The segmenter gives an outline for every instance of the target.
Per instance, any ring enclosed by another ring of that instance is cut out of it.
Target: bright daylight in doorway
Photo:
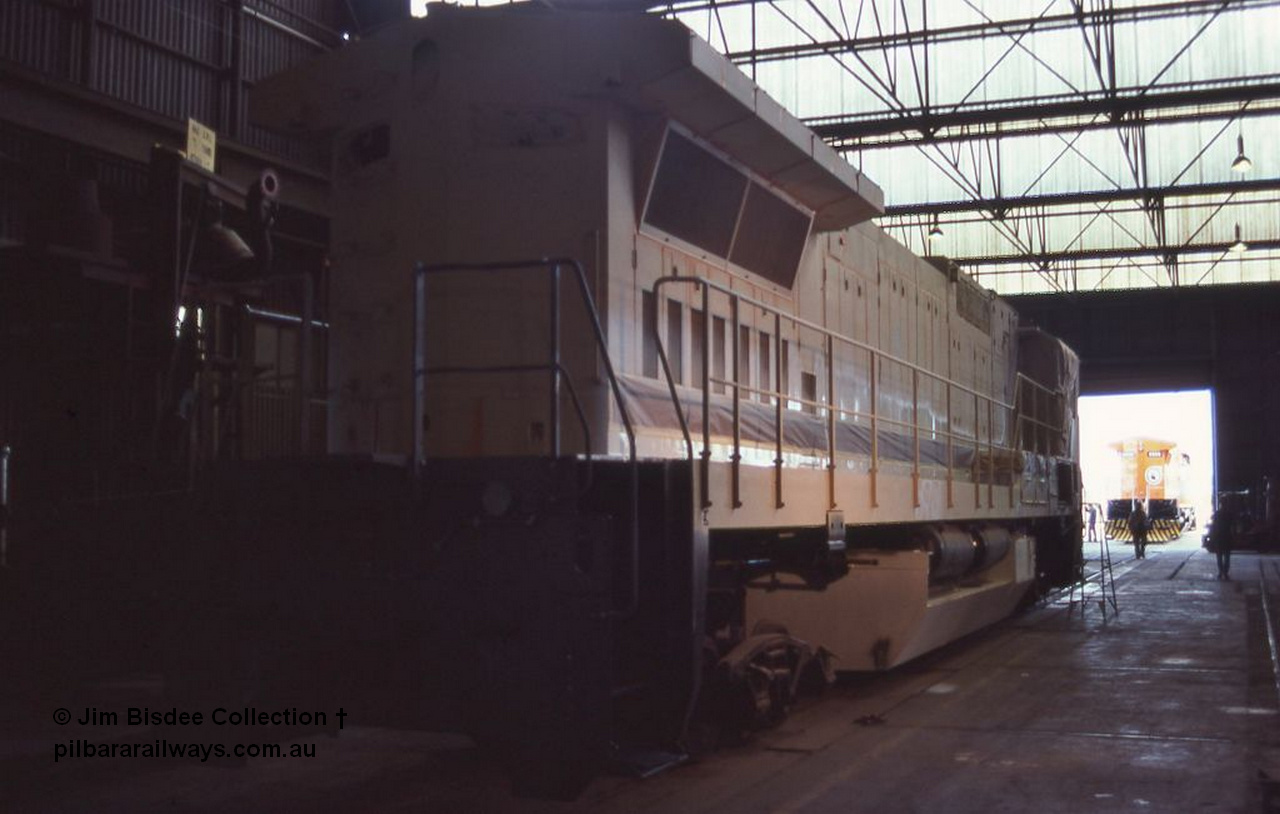
[[[1085,501],[1105,504],[1109,500],[1121,497],[1122,477],[1121,452],[1115,447],[1129,439],[1145,439],[1175,444],[1177,453],[1187,456],[1180,475],[1181,501],[1191,504],[1202,523],[1210,516],[1212,505],[1214,447],[1212,393],[1208,390],[1081,397],[1079,404],[1081,435],[1081,463]]]

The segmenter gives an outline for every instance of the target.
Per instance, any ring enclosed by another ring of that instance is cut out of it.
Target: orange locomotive
[[[1179,451],[1175,442],[1151,438],[1131,437],[1109,444],[1118,454],[1121,474],[1119,495],[1107,503],[1106,535],[1111,539],[1128,541],[1133,538],[1127,521],[1137,502],[1144,502],[1151,525],[1148,535],[1149,542],[1168,542],[1180,536],[1184,527],[1179,507],[1184,470],[1189,458]]]

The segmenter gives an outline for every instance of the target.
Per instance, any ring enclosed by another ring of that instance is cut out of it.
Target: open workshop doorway
[[[1101,507],[1100,525],[1110,502],[1128,498],[1165,500],[1176,499],[1184,521],[1183,540],[1198,540],[1197,532],[1211,518],[1215,480],[1213,404],[1212,391],[1206,390],[1081,396],[1080,403],[1081,466],[1085,501]]]

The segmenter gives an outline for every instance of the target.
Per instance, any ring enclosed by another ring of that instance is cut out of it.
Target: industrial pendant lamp
[[[943,238],[944,233],[940,226],[938,217],[935,215],[930,229],[927,234],[927,238],[930,243],[935,242]]]
[[[1235,241],[1229,248],[1230,252],[1238,254],[1245,252],[1248,248],[1248,244],[1243,241],[1241,237],[1241,229],[1238,223],[1235,226]]]
[[[1238,149],[1238,154],[1231,165],[1231,169],[1235,172],[1243,174],[1249,171],[1252,167],[1252,162],[1246,155],[1244,151],[1242,132],[1238,137],[1237,141]]]

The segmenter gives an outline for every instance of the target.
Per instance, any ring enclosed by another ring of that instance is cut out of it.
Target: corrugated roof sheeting
[[[43,0],[5,0],[0,9],[0,57],[25,66],[35,71],[62,79],[72,80],[78,69],[78,54],[65,45],[79,35],[79,24],[60,7],[52,6]]]
[[[923,103],[926,96],[940,105],[960,101],[1072,94],[1077,90],[1098,88],[1098,79],[1080,27],[1066,27],[1017,35],[937,42],[930,45],[930,82],[917,81],[915,71],[923,72],[923,47],[915,45],[915,66],[906,45],[839,56],[847,70],[827,53],[776,59],[765,53],[756,68],[758,80],[800,118],[888,109],[887,91],[876,78],[864,83],[873,73],[895,87],[896,99],[907,106]],[[740,55],[754,47],[759,50],[846,38],[855,40],[920,31],[926,21],[931,30],[956,28],[980,23],[1075,13],[1070,0],[1028,3],[1015,0],[932,0],[923,6],[919,0],[843,0],[779,0],[724,8],[716,12],[677,13],[678,18],[718,49]],[[1274,39],[1280,17],[1263,7],[1236,12],[1227,7],[1161,77],[1161,84],[1225,78],[1276,70]],[[1201,12],[1115,26],[1116,85],[1129,86],[1147,84],[1212,15]],[[1149,6],[1149,2],[1115,2],[1116,8]],[[756,20],[753,44],[752,15]]]
[[[256,19],[246,20],[244,51],[244,76],[250,87],[256,81],[301,63],[318,54],[320,50],[301,38]],[[245,138],[250,144],[273,153],[297,160],[301,158],[302,151],[297,139],[247,123],[245,129]],[[242,114],[242,121],[247,121],[247,115]]]
[[[94,73],[94,89],[112,97],[179,120],[191,117],[216,127],[221,117],[220,78],[218,74],[222,60],[221,9],[207,2],[189,3],[179,12],[166,0],[134,0],[129,2],[103,4],[98,32],[97,63]]]
[[[200,0],[175,6],[172,0],[125,0],[121,2],[97,3],[98,18],[119,36],[134,38],[172,50],[210,65],[219,65],[224,57],[225,35],[223,31],[226,11],[221,4]]]
[[[1280,77],[1280,9],[1260,1],[1176,6],[1143,1],[1080,2],[1082,12],[1113,9],[1114,29],[1076,24],[1071,0],[1028,3],[1011,0],[844,0],[780,0],[710,10],[676,14],[717,49],[727,52],[772,95],[802,119],[837,117],[846,121],[887,120],[924,110],[940,113],[981,105],[990,110],[1028,103],[1102,98],[1109,88],[1139,94],[1171,89],[1214,88]],[[965,141],[926,143],[850,150],[845,156],[885,189],[886,205],[1227,182],[1243,177],[1231,171],[1239,134],[1254,165],[1246,178],[1280,178],[1274,157],[1280,122],[1273,116],[1248,116],[1233,122],[1240,103],[1231,103],[1203,122],[1160,123],[1161,112],[1151,111],[1144,127],[1102,129],[1052,134],[1030,122],[1031,133]],[[1275,193],[1223,194],[1166,198],[1162,218],[1146,210],[1140,200],[1081,203],[1010,212],[1001,220],[971,212],[940,215],[945,238],[932,246],[925,237],[933,220],[926,216],[885,218],[882,223],[917,253],[940,252],[959,258],[1095,253],[1120,249],[1233,243],[1238,222],[1244,241],[1280,240]],[[1018,264],[970,265],[986,285],[1004,292],[1192,284],[1280,279],[1273,251],[1252,248],[1244,253],[1179,253],[1176,267],[1162,258],[1076,257]],[[1043,18],[978,37],[963,35],[964,26]],[[917,35],[926,25],[936,35],[926,50]],[[841,40],[858,43],[856,49],[814,46]],[[770,52],[788,46],[808,46],[799,55]],[[1209,111],[1202,106],[1181,111],[1195,116]],[[901,141],[901,135],[884,135],[878,141]]]
[[[1114,131],[1092,131],[1075,136],[1027,137],[1001,140],[1003,176],[998,190],[989,174],[982,179],[983,194],[1011,196],[1133,188],[1134,181]],[[1280,140],[1280,122],[1274,119],[1250,119],[1241,125],[1215,121],[1163,126],[1148,135],[1147,186],[1156,187],[1233,181],[1241,177],[1229,169],[1236,155],[1237,134],[1243,129],[1254,166],[1247,177],[1274,177],[1278,169],[1270,146]],[[1103,248],[1155,240],[1157,236],[1139,200],[1056,207],[1044,212],[1045,244],[1058,248]],[[1166,244],[1226,240],[1237,219],[1247,234],[1275,233],[1274,213],[1257,205],[1277,196],[1239,193],[1166,200]],[[865,171],[885,188],[887,203],[963,200],[968,190],[939,171],[936,152],[899,149],[870,151],[862,157]],[[945,225],[947,251],[960,256],[983,256],[1019,253],[1019,248],[1003,233],[987,228],[985,217],[951,215]],[[924,245],[915,233],[929,224],[928,217],[899,220],[894,232],[919,251]],[[985,158],[963,146],[963,161],[970,172]],[[1013,210],[1006,222],[1016,225],[1026,215],[1040,216],[1039,211]],[[903,189],[917,189],[916,196],[903,197]],[[1023,231],[1038,228],[1038,224],[1026,223]]]

